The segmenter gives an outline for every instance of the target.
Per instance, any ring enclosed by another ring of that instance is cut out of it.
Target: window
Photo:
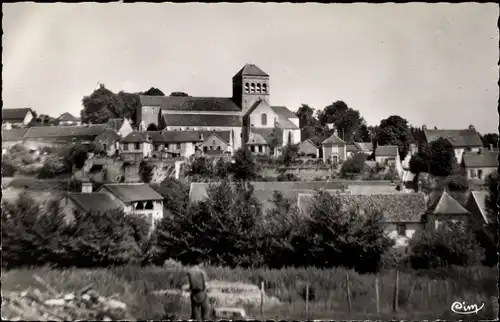
[[[245,85],[244,89],[245,93],[248,93],[249,91],[249,83],[245,83]]]
[[[208,147],[206,146],[204,146],[203,149],[204,152],[207,152],[208,151]]]
[[[147,201],[145,205],[144,209],[148,210],[152,210],[154,208],[153,205],[153,201]]]
[[[221,150],[221,146],[217,146],[217,150],[221,151],[219,150]]]
[[[267,84],[262,84],[262,93],[267,93]]]
[[[141,144],[139,143],[135,143],[135,148],[136,150],[140,150]]]
[[[128,143],[124,143],[126,144],[123,144],[123,149],[124,151],[128,151],[129,150],[129,146]]]
[[[266,124],[267,126],[267,116],[264,112],[261,116],[261,125],[265,126]]]
[[[250,93],[255,93],[255,84],[253,83],[251,83],[250,88]]]
[[[216,145],[216,141],[214,139],[213,141],[213,145]]]
[[[397,227],[397,231],[398,235],[402,236],[406,236],[406,225],[404,224],[398,224]]]
[[[210,146],[210,150],[213,150],[213,146]]]
[[[466,150],[465,151],[469,152],[472,150],[470,149],[472,148],[468,147],[464,149]]]
[[[481,179],[482,179],[483,171],[484,170],[479,169],[478,172],[478,178]]]
[[[103,150],[106,151],[107,149],[107,144],[105,143],[103,143]]]
[[[261,153],[263,152],[263,147],[264,146],[260,145],[258,147],[258,152]]]
[[[140,202],[137,202],[135,209],[138,210],[142,210],[144,209],[144,205],[143,205],[142,201],[138,201]]]
[[[252,152],[256,152],[256,147],[255,146],[251,146],[251,150]]]
[[[471,178],[475,178],[476,176],[476,170],[475,169],[471,169],[470,172],[470,176]]]
[[[181,149],[181,144],[179,143],[176,144],[176,149],[179,150]]]
[[[261,85],[260,84],[256,84],[256,91],[257,93],[261,93]]]

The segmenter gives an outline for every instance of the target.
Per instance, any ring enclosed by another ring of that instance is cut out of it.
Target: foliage
[[[239,182],[232,186],[229,182],[223,181],[220,185],[212,186],[208,192],[208,200],[190,206],[186,214],[162,220],[158,226],[156,233],[160,250],[159,258],[166,258],[167,254],[171,257],[186,263],[192,263],[200,259],[217,265],[236,266],[257,266],[263,263],[259,255],[260,251],[257,224],[261,219],[261,213],[260,206],[253,196],[253,188],[243,182]]]
[[[255,179],[258,175],[258,167],[250,150],[245,148],[242,148],[237,150],[234,154],[234,158],[229,167],[229,173],[232,174],[235,180],[239,180],[248,181]]]
[[[133,262],[141,263],[144,258],[143,254],[149,228],[147,222],[139,217],[127,216],[118,211],[112,211],[101,213],[90,213],[84,214],[77,212],[73,221],[69,222],[58,202],[52,201],[44,208],[24,192],[15,202],[2,202],[2,267],[15,267],[47,264],[64,267],[76,266],[85,267],[120,265]]]
[[[480,263],[484,256],[484,251],[477,242],[473,233],[470,229],[459,223],[447,222],[442,222],[435,230],[429,222],[429,227],[415,238],[410,240],[410,250],[411,248],[410,260],[411,266],[415,269],[421,269],[453,266],[451,265],[467,266]]]
[[[489,222],[484,228],[476,232],[476,235],[481,245],[485,250],[485,255],[484,264],[491,266],[496,265],[498,261],[497,247],[498,243],[498,224],[497,217],[498,211],[499,177],[496,172],[489,175],[486,180],[487,188],[487,194],[485,202],[486,209]]]
[[[41,115],[33,117],[33,118],[27,126],[27,127],[42,126],[53,126],[58,125],[58,120],[55,118],[48,115],[41,114]]]
[[[153,87],[150,88],[141,95],[150,96],[165,96],[165,95],[160,89]]]
[[[151,185],[153,189],[163,196],[164,207],[172,214],[181,216],[185,213],[188,206],[189,190],[189,186],[178,180],[171,178],[167,178],[159,184]]]
[[[355,133],[353,139],[354,142],[371,142],[372,140],[372,136],[367,125],[364,123],[362,124],[361,124],[357,131]]]
[[[499,176],[497,172],[494,172],[487,176],[486,181],[487,192],[488,192],[485,203],[486,208],[489,214],[495,216],[495,218],[498,213],[499,189]]]
[[[293,162],[297,160],[298,156],[298,149],[299,149],[298,145],[294,145],[288,144],[288,145],[284,147],[283,152],[280,158],[280,162],[287,167],[289,167]]]
[[[355,135],[358,131],[361,125],[365,123],[363,119],[358,111],[348,107],[346,103],[342,101],[337,101],[325,107],[322,111],[318,112],[318,120],[321,125],[325,125],[331,123],[333,123],[335,127],[342,136],[342,139],[347,142],[351,142]]]
[[[12,177],[16,173],[16,169],[11,159],[9,158],[3,157],[2,160],[2,174],[1,172],[2,177]]]
[[[210,178],[212,177],[214,173],[210,159],[202,157],[198,157],[200,158],[196,158],[191,162],[190,167],[187,173],[188,177],[189,176],[195,177],[194,176],[205,178]]]
[[[499,136],[497,133],[488,133],[481,137],[483,145],[483,147],[489,148],[491,144],[493,148],[498,148]]]
[[[188,97],[189,95],[187,93],[183,92],[172,92],[169,96],[185,97]]]
[[[381,146],[384,145],[397,145],[401,159],[405,158],[409,151],[409,145],[413,142],[413,138],[408,125],[408,121],[402,117],[395,115],[394,115],[382,120],[378,129],[376,137],[376,143]]]
[[[453,147],[448,140],[443,138],[440,138],[430,143],[429,148],[429,153],[430,157],[429,162],[429,171],[431,175],[438,176],[449,176],[453,171],[454,167],[457,163]]]
[[[419,151],[410,158],[409,164],[409,168],[412,173],[418,176],[421,173],[427,173],[429,170],[429,157],[427,153],[420,151]]]
[[[348,159],[342,164],[341,171],[341,175],[344,177],[350,174],[358,174],[362,173],[365,167],[366,155],[363,153],[357,153],[352,156],[352,157]]]
[[[153,176],[153,172],[155,168],[154,165],[151,164],[145,161],[141,161],[139,165],[139,174],[142,182],[146,183],[150,183]]]
[[[445,185],[448,191],[467,191],[469,188],[469,182],[467,178],[464,175],[460,174],[455,174],[448,176],[445,180]]]
[[[296,181],[300,181],[300,177],[299,179],[295,174],[291,173],[281,173],[276,177],[276,181],[283,181],[287,182]]]
[[[229,174],[229,163],[224,160],[223,158],[219,158],[216,163],[214,169],[214,174],[217,178],[221,178],[222,179],[228,178]]]

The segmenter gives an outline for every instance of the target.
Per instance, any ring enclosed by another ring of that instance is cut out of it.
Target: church
[[[273,146],[300,143],[301,139],[298,117],[285,106],[271,106],[270,95],[271,91],[269,75],[253,64],[247,64],[232,77],[232,97],[156,96],[140,96],[140,104],[136,122],[140,131],[202,131],[205,135],[203,145],[203,150],[221,150],[234,151],[246,145],[256,154],[269,154]]]

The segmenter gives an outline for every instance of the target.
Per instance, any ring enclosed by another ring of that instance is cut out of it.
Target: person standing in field
[[[204,321],[209,320],[210,308],[209,300],[207,293],[207,275],[200,262],[197,264],[190,268],[187,273],[188,277],[191,295],[190,297],[191,301],[191,319],[199,321]]]

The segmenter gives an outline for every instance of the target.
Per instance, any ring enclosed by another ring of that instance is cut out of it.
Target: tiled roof
[[[346,185],[338,182],[320,181],[281,182],[276,181],[272,182],[251,182],[254,188],[254,191],[259,191],[263,190],[268,192],[277,191],[292,191],[296,190],[309,191],[313,191],[318,189],[331,190],[341,190],[345,189]],[[191,183],[190,190],[190,200],[195,202],[203,200],[208,197],[207,191],[210,186],[218,183]],[[269,196],[273,196],[271,192]]]
[[[384,146],[377,146],[376,150],[375,151],[375,156],[385,156],[396,157],[398,154],[398,146],[392,145],[388,145]]]
[[[247,144],[269,144],[269,143],[273,134],[274,128],[251,128],[249,138]],[[283,142],[283,137],[282,133],[277,132],[277,142],[278,146],[281,146]]]
[[[130,133],[121,140],[121,142],[126,143],[137,143],[148,142],[151,137],[148,133],[149,132],[136,131],[134,131]]]
[[[349,208],[358,208],[362,210],[377,210],[383,212],[384,221],[389,222],[421,222],[421,216],[425,214],[426,207],[423,193],[397,193],[395,194],[372,194],[368,195],[344,194],[336,195],[335,198],[339,198],[342,205]],[[314,195],[303,194],[299,195],[298,206],[302,213],[307,214],[310,207],[314,201]]]
[[[201,142],[201,135],[200,131],[163,131],[165,132],[157,131],[150,131],[146,132],[151,136],[151,138],[154,143],[173,143],[196,142]]]
[[[23,139],[28,130],[27,128],[22,128],[18,129],[2,130],[2,141],[19,141]]]
[[[318,147],[311,139],[307,139],[303,141],[299,144],[301,144],[308,143],[312,145],[313,147],[318,148]]]
[[[446,191],[443,191],[439,199],[432,204],[429,208],[429,212],[434,214],[455,215],[465,214],[469,214],[469,212],[456,200]]]
[[[453,147],[482,147],[482,142],[478,132],[474,129],[452,130],[431,130],[425,129],[424,133],[428,143],[436,140],[440,138],[445,138],[451,143]]]
[[[106,129],[100,134],[96,137],[94,141],[98,142],[102,141],[106,141],[106,142],[110,140],[115,141],[119,141],[121,138],[121,136],[112,129],[108,129],[110,128]]]
[[[498,167],[498,152],[487,151],[483,151],[480,154],[476,153],[467,153],[463,154],[463,162],[466,168],[475,168],[494,167]]]
[[[131,202],[137,201],[154,200],[163,200],[163,197],[159,194],[147,184],[123,184],[106,184],[101,187],[98,192],[103,189],[107,189],[109,191],[119,199],[126,203]]]
[[[299,127],[295,124],[291,122],[288,118],[282,115],[278,114],[278,118],[276,126],[283,129],[299,129]]]
[[[231,131],[199,131],[203,136],[204,140],[210,139],[209,138],[213,135],[215,135],[222,140],[227,143],[229,143],[231,139]]]
[[[394,184],[370,184],[369,185],[369,181],[364,181],[368,183],[368,184],[349,184],[347,188],[353,194],[390,194],[401,193],[396,190],[396,185]]]
[[[28,112],[32,112],[32,108],[18,108],[8,109],[2,108],[2,120],[5,121],[23,121],[25,117]]]
[[[239,72],[235,74],[233,78],[239,77],[242,76],[261,76],[268,77],[269,75],[267,74],[254,64],[246,64]]]
[[[188,111],[233,112],[240,112],[241,110],[234,102],[231,98],[207,97],[193,97],[189,96],[185,97],[175,96],[144,96],[140,95],[141,106],[161,106],[161,110]]]
[[[219,115],[197,114],[164,114],[163,117],[167,126],[194,126],[201,127],[199,126],[214,127],[242,127],[242,119],[240,116],[232,115]]]
[[[268,143],[264,137],[261,134],[252,132],[249,135],[248,141],[245,143],[248,145],[268,145]]]
[[[31,127],[25,135],[25,139],[28,138],[57,138],[80,137],[95,137],[103,132],[106,128],[106,124],[97,124],[95,125],[71,126],[45,126]]]
[[[85,212],[100,212],[104,211],[113,210],[121,207],[120,203],[113,199],[108,194],[102,193],[68,193],[68,198],[73,201],[75,205]]]
[[[109,118],[107,125],[108,127],[117,131],[120,129],[124,122],[124,119],[120,118],[111,118],[110,120]]]
[[[274,192],[280,192],[283,198],[291,200],[295,205],[297,202],[299,194],[314,194],[314,190],[300,189],[294,189],[290,190],[286,189],[279,189],[271,190],[268,189],[264,190],[254,190],[254,197],[258,200],[262,207],[263,212],[266,212],[274,207],[273,202]],[[339,190],[324,190],[327,192],[333,194],[339,193],[344,191],[341,189]]]
[[[468,203],[474,203],[477,209],[479,210],[480,214],[486,223],[496,220],[496,218],[492,218],[492,217],[488,212],[486,208],[486,200],[488,193],[485,191],[472,191],[471,193],[471,197],[469,198]]]
[[[336,134],[332,134],[332,135],[321,143],[324,145],[345,145],[345,141],[344,141],[337,136]]]
[[[360,151],[366,153],[372,153],[373,151],[373,144],[370,142],[354,142],[354,146],[355,144],[359,150]]]
[[[287,108],[288,107],[282,106],[270,106],[273,111],[277,114],[285,117],[290,119],[291,118],[298,118],[298,116]]]
[[[346,146],[346,150],[347,152],[351,152],[355,153],[359,151],[358,150],[357,146],[353,144],[350,144]]]
[[[63,113],[58,117],[59,122],[60,121],[71,121],[75,122],[79,121],[79,119],[71,114],[67,112]]]

